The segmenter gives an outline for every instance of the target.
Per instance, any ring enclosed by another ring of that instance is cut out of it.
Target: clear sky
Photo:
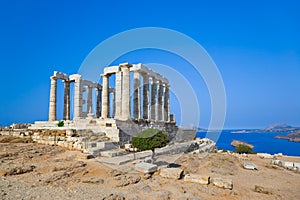
[[[0,125],[6,125],[15,122],[32,122],[36,120],[46,120],[48,115],[49,77],[55,69],[70,74],[76,73],[87,54],[102,41],[113,35],[126,30],[141,27],[160,27],[172,29],[188,35],[202,45],[210,55],[216,64],[222,76],[226,90],[227,98],[227,112],[225,128],[262,128],[272,123],[283,122],[300,127],[300,5],[299,1],[230,1],[188,1],[155,1],[123,1],[119,0],[103,1],[28,0],[24,1],[6,0],[0,0],[0,63],[1,69],[0,88],[1,92],[0,101]],[[157,56],[154,51],[136,52],[139,57],[135,56],[128,57],[130,62],[157,62]],[[208,98],[207,91],[203,90],[203,100],[200,125],[206,127],[210,119],[209,102],[205,105]],[[173,106],[175,113],[177,108]]]

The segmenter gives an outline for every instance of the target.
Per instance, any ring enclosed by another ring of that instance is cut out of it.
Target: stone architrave
[[[125,65],[121,65],[122,75],[123,73],[122,84],[122,119],[125,120],[130,119],[130,78],[129,69],[131,65],[127,64],[123,64]]]
[[[152,77],[151,95],[151,120],[153,120],[153,121],[157,119],[156,117],[157,115],[157,85],[155,77]]]
[[[64,108],[63,117],[64,115],[63,119],[66,120],[70,120],[70,81],[64,80]]]
[[[115,82],[116,80],[115,86],[116,84],[115,89],[115,118],[119,119],[120,117],[121,119],[122,107],[122,73],[123,72],[119,71],[117,72],[116,73],[116,78]]]
[[[163,113],[162,115],[163,109],[163,87],[161,81],[159,81],[158,84],[158,93],[157,108],[157,118],[155,119],[159,120],[163,120],[164,121],[163,117],[162,119]]]
[[[108,118],[109,116],[109,76],[108,74],[105,74],[101,75],[103,79],[102,98],[102,108],[101,115],[102,113],[102,118]]]
[[[147,120],[149,119],[149,113],[150,115],[149,109],[150,111],[149,107],[150,109],[149,102],[149,77],[148,75],[144,73],[143,75],[142,73],[143,77],[143,118]]]
[[[55,121],[56,119],[56,107],[57,95],[56,97],[57,91],[57,78],[55,76],[51,76],[50,78],[51,82],[50,89],[50,94],[49,111],[49,121]]]
[[[138,71],[134,71],[134,100],[133,98],[134,102],[134,109],[133,113],[134,115],[134,119],[140,119],[141,117],[141,96],[140,79],[140,72]]]
[[[80,119],[82,116],[82,101],[83,103],[82,95],[83,89],[82,84],[82,80],[80,75],[76,75],[74,89],[74,109],[73,113],[74,115],[74,119]]]

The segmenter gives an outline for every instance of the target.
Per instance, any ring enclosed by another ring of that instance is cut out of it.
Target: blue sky
[[[225,128],[261,128],[273,123],[282,122],[300,126],[300,85],[299,81],[300,73],[300,4],[296,1],[169,1],[55,1],[15,1],[0,1],[0,63],[2,75],[0,81],[1,96],[0,101],[0,124],[4,125],[16,122],[30,122],[47,119],[49,90],[49,77],[55,69],[70,74],[76,73],[87,54],[102,41],[113,35],[126,30],[141,27],[162,27],[172,29],[184,33],[202,45],[210,55],[216,64],[222,76],[226,90],[227,98],[227,112]],[[169,58],[167,54],[162,55],[154,51],[146,51],[122,57],[128,58],[130,62],[150,62]],[[207,126],[210,120],[209,97],[203,84],[199,82],[199,89],[203,94],[200,125]],[[173,110],[177,113],[175,104]]]

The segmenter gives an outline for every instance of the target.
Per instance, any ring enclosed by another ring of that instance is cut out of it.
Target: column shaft
[[[156,80],[153,76],[152,78],[151,94],[151,120],[156,120],[157,118],[157,85]]]
[[[63,119],[66,120],[70,120],[70,82],[66,80],[64,80],[64,108],[63,117],[64,115]]]
[[[82,116],[82,90],[83,92],[82,83],[82,79],[80,77],[75,80],[74,91],[74,119],[80,119]]]
[[[109,75],[105,74],[106,75],[102,75],[103,80],[102,101],[102,109],[101,113],[103,118],[108,118],[109,116]]]
[[[123,75],[122,86],[122,119],[125,120],[130,119],[130,81],[129,66],[127,65],[122,65],[121,67]]]
[[[88,91],[87,106],[87,110],[89,114],[93,113],[93,109],[91,108],[93,108],[92,99],[92,89],[94,89],[90,86],[88,86]]]
[[[165,121],[170,121],[170,107],[169,92],[169,86],[167,85],[165,85],[165,92],[164,99],[165,97],[164,102],[164,109],[165,115],[164,113]]]
[[[149,110],[150,106],[149,105],[149,76],[147,74],[143,74],[143,118],[146,119],[150,119],[149,116],[149,112],[150,114]]]
[[[121,119],[122,107],[122,73],[123,72],[120,71],[116,72],[116,73],[115,96],[115,118],[119,119],[120,117]]]
[[[57,91],[57,78],[53,76],[50,77],[51,81],[50,90],[50,94],[49,111],[49,121],[55,121],[56,119],[56,105],[57,95],[56,97]]]
[[[141,96],[140,79],[140,72],[136,71],[134,73],[134,112],[133,110],[134,118],[136,119],[140,119],[141,117]]]
[[[97,97],[96,112],[96,116],[98,119],[101,115],[101,88],[97,88]]]
[[[165,120],[162,118],[163,114],[162,113],[164,108],[162,107],[163,105],[163,87],[161,83],[162,82],[159,82],[158,87],[158,96],[157,111],[157,120]]]

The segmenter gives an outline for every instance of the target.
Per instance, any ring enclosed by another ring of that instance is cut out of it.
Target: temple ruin
[[[142,64],[134,64],[124,63],[117,66],[106,67],[101,75],[102,84],[83,79],[80,74],[67,75],[63,73],[55,71],[50,78],[49,116],[48,121],[37,121],[29,129],[44,129],[57,130],[55,129],[65,130],[70,134],[84,130],[88,130],[94,133],[104,133],[112,142],[116,142],[121,146],[130,141],[137,132],[150,127],[160,129],[170,136],[177,131],[177,128],[174,115],[170,113],[170,97],[169,93],[170,85],[168,79],[165,77]],[[62,80],[64,85],[63,98],[63,119],[57,119],[57,89],[57,80]],[[58,122],[62,120],[65,121],[63,127],[58,127]],[[73,84],[73,98],[71,101],[71,84]],[[111,80],[113,75],[115,83],[112,85]]]

